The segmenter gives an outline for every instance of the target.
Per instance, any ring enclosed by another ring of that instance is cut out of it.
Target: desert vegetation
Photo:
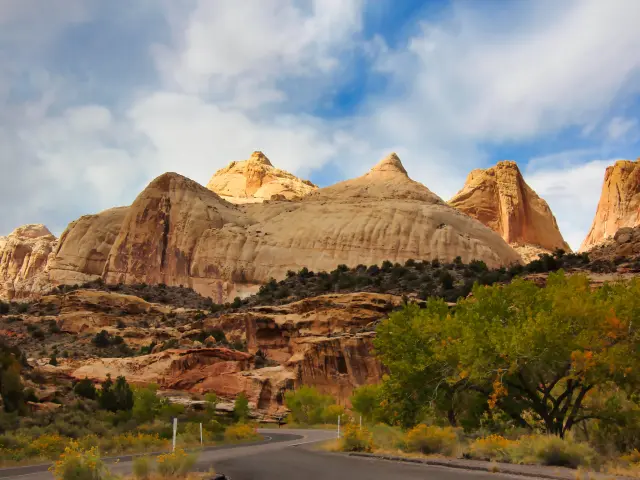
[[[172,418],[178,418],[178,445],[182,447],[200,446],[200,422],[203,426],[203,441],[208,444],[229,441],[244,441],[258,438],[255,427],[248,424],[248,407],[238,403],[235,410],[239,412],[234,418],[216,415],[217,397],[209,393],[197,409],[170,402],[158,395],[156,386],[132,388],[123,376],[113,380],[109,377],[97,388],[90,379],[80,380],[55,403],[49,403],[50,411],[34,411],[29,399],[32,394],[19,382],[20,376],[6,373],[19,371],[20,363],[14,350],[5,348],[3,374],[2,392],[3,410],[0,414],[0,464],[5,465],[55,460],[69,448],[68,458],[81,452],[90,456],[167,450],[170,446],[172,435]]]
[[[351,451],[396,450],[412,454],[436,454],[494,461],[591,468],[619,464],[638,469],[640,458],[640,399],[637,393],[640,380],[637,367],[640,361],[640,331],[636,322],[640,312],[640,279],[616,282],[593,288],[585,274],[567,275],[562,271],[549,274],[545,287],[524,279],[516,279],[509,284],[490,286],[476,284],[468,298],[460,298],[453,307],[440,298],[430,298],[421,305],[410,302],[378,324],[374,349],[387,370],[381,384],[364,386],[355,390],[350,400],[352,407],[340,448]],[[300,391],[286,399],[292,414],[307,421],[324,422],[319,412],[331,401],[313,390]],[[365,426],[355,425],[361,415]]]

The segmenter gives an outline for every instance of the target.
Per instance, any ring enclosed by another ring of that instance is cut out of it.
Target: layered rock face
[[[580,251],[587,251],[613,237],[620,228],[627,227],[634,227],[640,225],[640,159],[635,161],[621,160],[606,169],[602,190],[596,213],[590,231],[580,247]]]
[[[253,293],[270,278],[283,278],[288,270],[298,270],[303,267],[318,271],[331,271],[339,265],[378,264],[386,260],[403,263],[410,259],[438,259],[448,261],[460,256],[465,263],[477,258],[492,267],[519,262],[521,258],[500,236],[484,225],[448,205],[423,185],[410,179],[397,156],[393,153],[361,177],[314,191],[296,202],[284,201],[234,205],[193,181],[174,173],[164,174],[152,181],[130,207],[109,210],[96,215],[83,217],[69,226],[44,276],[49,284],[79,283],[101,277],[108,283],[185,285],[218,302]]]
[[[291,200],[298,199],[317,189],[315,185],[307,180],[302,180],[288,172],[273,167],[270,161],[262,152],[255,151],[248,160],[231,162],[228,166],[217,171],[212,177],[207,185],[208,189],[216,193],[226,200],[233,203],[248,203],[261,202],[272,199],[284,199]]]
[[[49,288],[49,284],[42,274],[53,255],[57,245],[57,238],[42,224],[30,224],[18,228],[6,237],[0,237],[0,298],[11,300],[25,298],[34,293],[42,293]]]
[[[91,290],[78,290],[69,293],[46,296],[39,301],[39,310],[50,311],[51,315],[26,316],[20,324],[32,324],[41,328],[53,319],[66,337],[75,335],[75,352],[91,349],[91,336],[102,330],[123,337],[127,345],[138,348],[154,341],[158,344],[151,354],[122,358],[105,358],[61,359],[58,367],[47,366],[49,373],[77,379],[88,378],[101,382],[110,373],[113,377],[124,374],[128,381],[140,385],[155,383],[167,390],[177,390],[200,394],[215,392],[221,399],[232,400],[241,392],[245,393],[255,408],[273,413],[282,408],[285,391],[303,385],[313,385],[323,392],[335,395],[341,403],[346,403],[354,388],[364,384],[379,382],[384,370],[373,354],[374,326],[402,302],[402,297],[372,293],[333,294],[314,297],[279,306],[264,306],[197,320],[192,319],[197,312],[150,303],[131,295]],[[198,340],[214,329],[224,330],[227,339],[247,344],[247,352],[236,351],[205,340],[203,346]],[[43,345],[18,344],[24,350],[40,350]],[[162,349],[164,340],[183,347]],[[167,313],[179,323],[167,322]],[[31,342],[31,335],[24,335],[22,341]],[[141,329],[141,322],[148,325]]]
[[[516,163],[511,161],[503,161],[486,170],[480,169],[473,170],[468,176],[464,187],[448,203],[455,208],[480,221],[501,235],[504,240],[518,250],[528,260],[545,251],[551,251],[560,248],[570,252],[570,248],[561,235],[555,218],[546,202],[541,198],[526,184]]]

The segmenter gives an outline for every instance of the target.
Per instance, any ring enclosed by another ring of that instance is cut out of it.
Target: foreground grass
[[[45,463],[58,459],[68,446],[76,445],[79,450],[87,451],[94,448],[103,456],[139,455],[148,453],[167,452],[172,449],[172,440],[161,438],[156,434],[130,433],[102,438],[92,435],[75,440],[57,435],[44,435],[32,441],[10,448],[0,447],[0,468],[16,466],[24,466]],[[232,425],[227,428],[222,436],[205,435],[202,446],[198,437],[187,435],[179,435],[176,444],[178,448],[195,450],[206,447],[257,441],[263,438],[257,431],[254,425]]]
[[[406,433],[399,428],[382,425],[360,428],[356,425],[351,424],[346,426],[340,439],[331,440],[321,445],[324,450],[336,452],[367,452],[411,458],[453,458],[484,461],[495,467],[500,463],[563,467],[576,469],[576,479],[587,478],[586,471],[598,471],[610,475],[640,478],[640,461],[634,456],[615,458],[605,458],[599,454],[588,444],[548,435],[525,435],[514,439],[493,435],[472,439],[466,438],[458,428],[419,425]]]

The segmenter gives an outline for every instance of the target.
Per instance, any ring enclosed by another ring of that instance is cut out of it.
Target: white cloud
[[[66,17],[63,10],[51,12],[55,28],[32,29],[34,39],[19,34],[23,25],[38,26],[36,2],[0,1],[0,8],[12,4],[11,28],[0,29],[0,46],[15,48],[15,58],[26,59],[4,63],[0,48],[0,162],[10,183],[0,193],[0,200],[11,213],[0,218],[0,233],[24,222],[43,221],[57,228],[78,215],[131,201],[146,181],[165,171],[178,171],[204,184],[213,172],[230,161],[246,158],[255,149],[263,150],[278,166],[307,177],[313,169],[333,165],[344,178],[362,174],[390,150],[398,151],[410,175],[446,199],[460,189],[469,170],[500,160],[491,156],[491,145],[543,138],[572,126],[583,130],[588,138],[605,134],[617,142],[628,141],[637,127],[629,115],[612,118],[616,104],[637,94],[640,34],[634,23],[640,11],[640,1],[519,2],[507,19],[469,3],[454,7],[440,24],[425,23],[419,33],[394,47],[385,44],[381,36],[365,39],[363,0],[231,0],[147,3],[160,9],[171,29],[167,42],[147,48],[158,69],[158,84],[139,86],[139,90],[123,92],[123,98],[136,98],[130,103],[111,105],[96,99],[91,105],[74,104],[74,78],[42,69],[42,59],[64,27],[84,20],[92,14],[83,2]],[[528,182],[548,200],[568,241],[575,247],[585,235],[594,213],[605,164],[597,149],[570,153],[570,158],[537,158],[525,169]],[[355,113],[339,118],[323,118],[310,114],[355,71],[353,55],[362,55],[376,64],[360,75],[387,75],[388,88],[367,97]],[[39,93],[20,103],[6,102],[10,91],[24,76],[30,89]]]
[[[633,133],[633,131],[637,129],[638,123],[637,119],[633,118],[615,117],[608,123],[607,129],[607,133],[610,140],[616,141],[621,140]]]
[[[539,134],[575,125],[584,125],[605,114],[620,91],[639,89],[633,78],[640,66],[640,31],[633,26],[640,12],[640,2],[587,0],[579,2],[533,2],[525,21],[504,28],[480,9],[472,10],[458,9],[448,23],[434,25],[424,23],[422,33],[409,41],[408,51],[392,51],[381,59],[380,69],[387,71],[408,90],[406,101],[389,105],[391,109],[403,111],[418,123],[428,123],[439,132],[481,142],[527,139]]]
[[[593,160],[582,163],[586,155],[592,155],[587,151],[569,151],[547,157],[532,159],[528,167],[524,173],[526,182],[543,198],[547,201],[555,216],[564,238],[574,251],[578,250],[590,227],[595,214],[601,191],[606,167],[614,163],[615,159],[599,160]]]

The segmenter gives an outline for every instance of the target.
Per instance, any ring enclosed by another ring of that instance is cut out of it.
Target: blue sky
[[[391,150],[399,153],[410,175],[447,200],[461,187],[470,169],[487,167],[504,158],[518,161],[528,183],[551,205],[566,240],[576,249],[586,234],[595,212],[605,167],[620,158],[634,159],[640,155],[640,32],[634,22],[640,15],[640,3],[635,0],[498,1],[286,0],[50,0],[0,0],[0,99],[1,235],[24,223],[46,223],[57,235],[76,217],[131,202],[151,179],[166,171],[176,171],[205,184],[212,173],[232,160],[247,158],[253,150],[263,150],[274,164],[324,186],[363,173]]]

